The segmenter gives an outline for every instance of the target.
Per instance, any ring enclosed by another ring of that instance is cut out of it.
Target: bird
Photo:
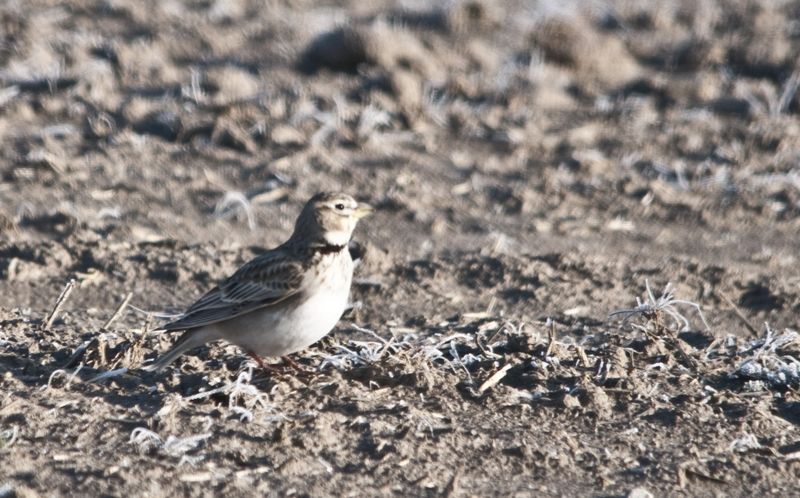
[[[354,265],[348,246],[359,220],[375,211],[371,206],[343,193],[320,192],[309,199],[297,218],[292,235],[283,244],[252,259],[200,298],[175,320],[160,327],[158,331],[184,331],[174,345],[154,362],[142,368],[147,371],[160,372],[184,353],[212,341],[225,340],[238,346],[266,370],[273,370],[264,363],[262,356],[282,357],[287,364],[298,367],[287,355],[305,349],[327,335],[338,322],[347,306]]]

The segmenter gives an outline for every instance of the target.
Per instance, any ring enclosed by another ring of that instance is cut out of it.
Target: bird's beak
[[[363,203],[359,203],[354,213],[356,218],[359,219],[369,215],[374,212],[374,208],[367,204]]]

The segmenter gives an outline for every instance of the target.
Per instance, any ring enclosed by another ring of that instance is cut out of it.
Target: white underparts
[[[330,231],[325,233],[324,237],[326,242],[327,243],[334,246],[345,246],[348,244],[351,237],[351,232],[345,231]]]

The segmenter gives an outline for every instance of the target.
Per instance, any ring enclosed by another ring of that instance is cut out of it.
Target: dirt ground
[[[800,494],[800,242],[800,4],[782,1],[710,0],[661,2],[459,1],[448,2],[189,0],[6,1],[0,11],[0,496],[239,496],[727,496]],[[232,345],[216,344],[190,353],[160,375],[139,368],[167,348],[175,336],[147,333],[159,324],[154,312],[176,313],[247,259],[285,240],[303,202],[318,190],[342,190],[378,207],[358,228],[352,250],[359,259],[349,310],[332,334],[296,358],[314,374],[267,375]]]

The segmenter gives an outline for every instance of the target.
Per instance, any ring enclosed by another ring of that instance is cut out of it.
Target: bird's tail
[[[188,351],[218,338],[208,327],[203,327],[198,329],[187,330],[169,350],[154,362],[146,366],[142,367],[143,370],[151,372],[158,372],[162,370],[173,362],[184,353]]]

